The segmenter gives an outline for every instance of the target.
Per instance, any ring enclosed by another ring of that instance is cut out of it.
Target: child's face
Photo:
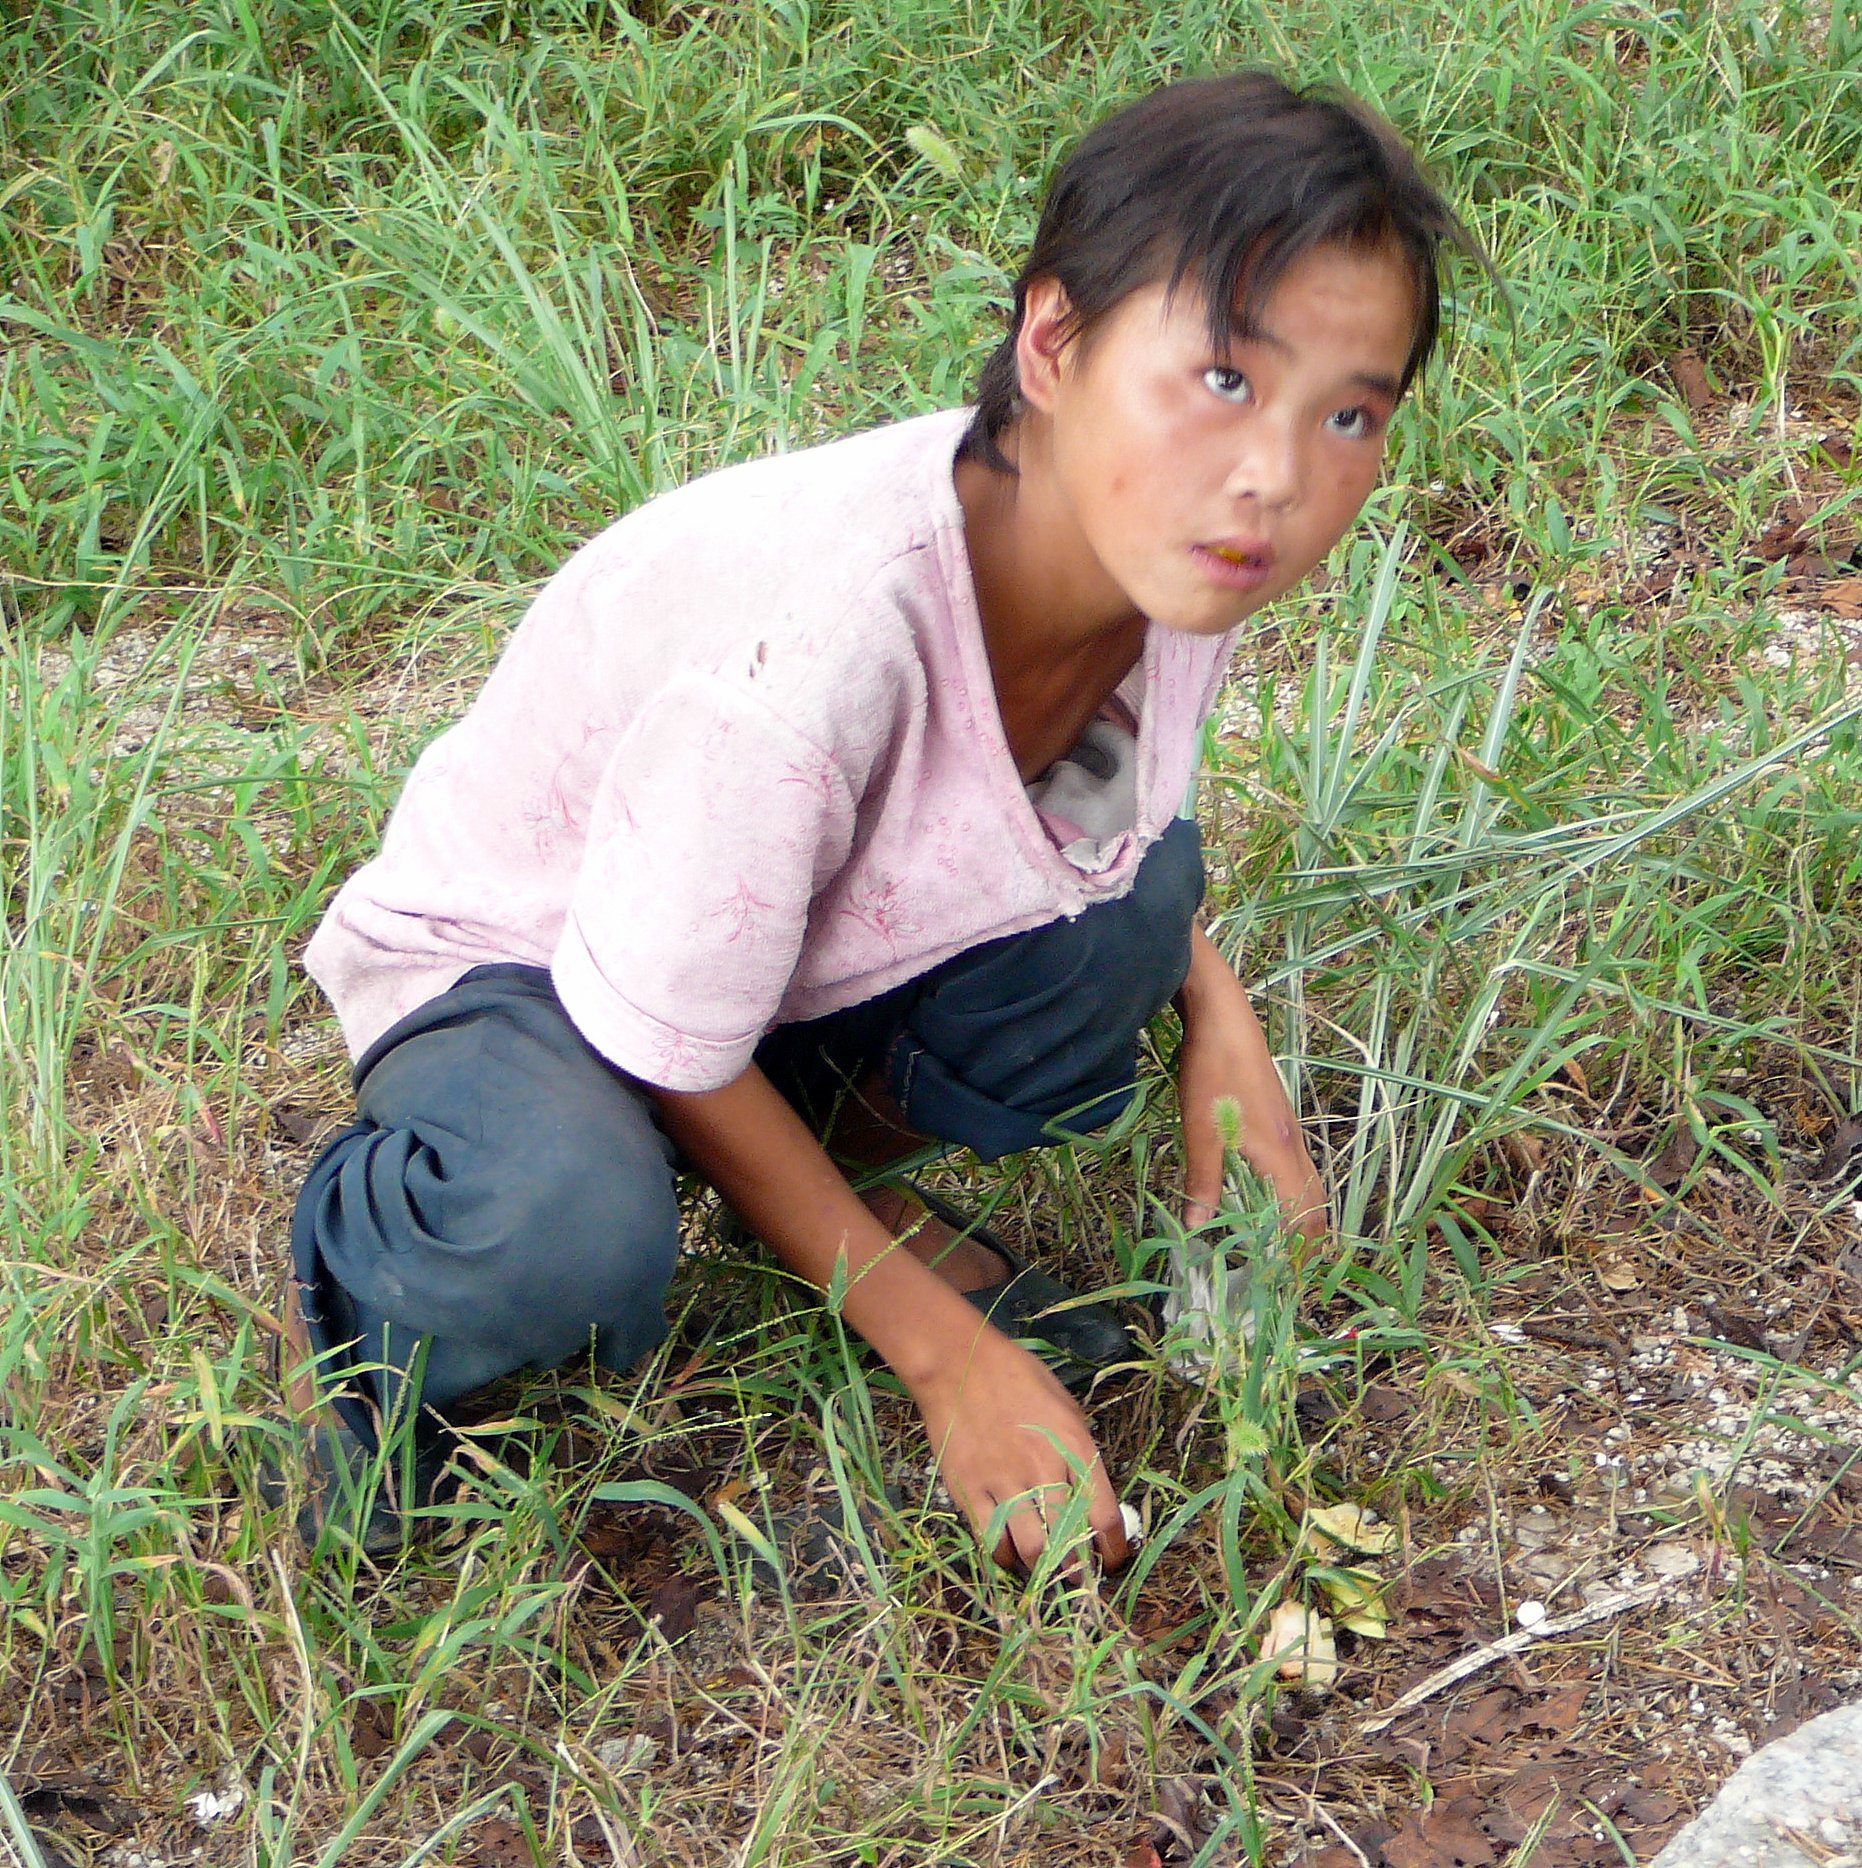
[[[1184,287],[1171,302],[1158,284],[1123,299],[1090,333],[1058,347],[1023,380],[1029,401],[1048,418],[1054,512],[1107,581],[1106,599],[1124,602],[1164,626],[1198,634],[1222,633],[1308,577],[1347,530],[1378,478],[1387,428],[1416,330],[1417,302],[1410,271],[1394,249],[1328,245],[1294,262],[1265,303],[1257,336],[1215,353],[1201,297]],[[1031,300],[1029,334],[1038,347],[1040,306]]]

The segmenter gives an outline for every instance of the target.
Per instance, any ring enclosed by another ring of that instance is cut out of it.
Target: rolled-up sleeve
[[[815,895],[847,860],[855,831],[856,801],[836,757],[801,734],[747,689],[716,676],[691,675],[674,680],[632,721],[603,772],[591,811],[584,856],[551,968],[558,992],[575,1023],[596,1049],[633,1076],[668,1089],[698,1091],[719,1087],[740,1074],[775,1015],[797,965]]]

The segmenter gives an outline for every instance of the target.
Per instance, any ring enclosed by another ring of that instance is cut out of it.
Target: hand
[[[1210,1219],[1223,1198],[1227,1143],[1216,1106],[1231,1098],[1239,1113],[1238,1147],[1245,1161],[1273,1187],[1287,1222],[1311,1242],[1325,1235],[1329,1222],[1325,1192],[1247,994],[1214,945],[1197,930],[1190,974],[1177,1001],[1185,1030],[1179,1058],[1178,1088],[1184,1147],[1184,1222],[1192,1228]]]
[[[1120,1568],[1130,1557],[1120,1509],[1083,1412],[1042,1361],[991,1325],[982,1322],[967,1353],[910,1386],[946,1486],[982,1541],[998,1508],[1015,1501],[995,1553],[998,1560],[1032,1568],[1046,1544],[1049,1524],[1085,1471],[1088,1491],[1088,1515],[1095,1548],[1108,1571]]]

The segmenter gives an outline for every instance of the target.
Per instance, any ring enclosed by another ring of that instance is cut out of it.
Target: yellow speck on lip
[[[1212,549],[1217,556],[1230,563],[1239,565],[1247,562],[1246,554],[1234,550],[1230,548],[1216,547]]]

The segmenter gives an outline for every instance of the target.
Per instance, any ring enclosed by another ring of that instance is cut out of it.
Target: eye
[[[1241,403],[1251,399],[1252,391],[1247,378],[1241,371],[1228,366],[1214,366],[1205,370],[1202,377],[1203,384],[1216,396],[1228,402]]]
[[[1350,439],[1367,438],[1375,432],[1375,417],[1370,409],[1361,405],[1336,411],[1328,418],[1328,422],[1334,432]]]

